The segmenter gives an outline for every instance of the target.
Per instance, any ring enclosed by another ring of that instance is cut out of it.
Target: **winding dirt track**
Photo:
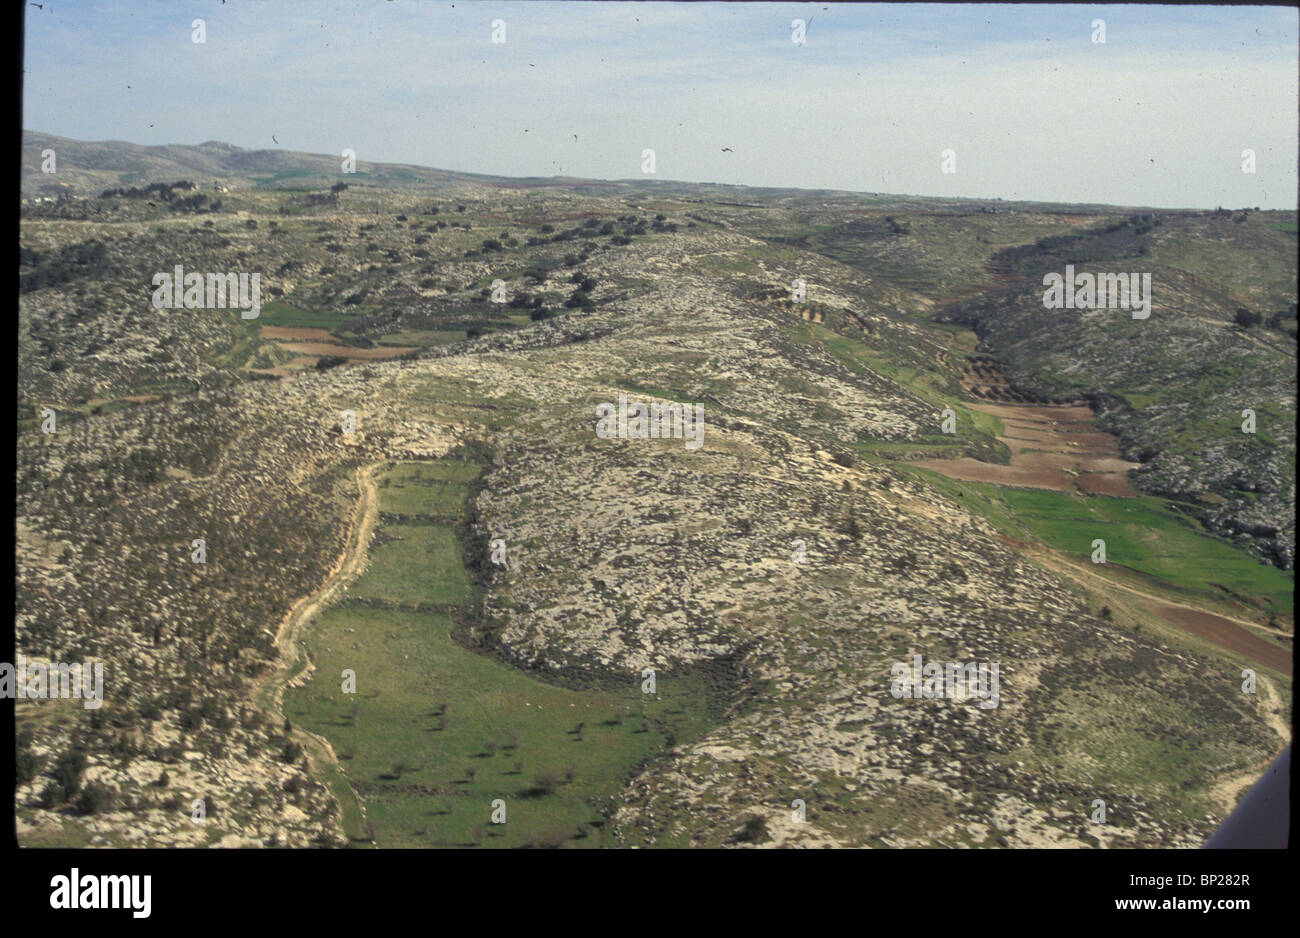
[[[1282,699],[1275,686],[1264,675],[1258,675],[1257,707],[1263,719],[1279,737],[1273,754],[1240,773],[1225,779],[1210,789],[1210,796],[1220,801],[1226,814],[1234,810],[1247,790],[1257,782],[1270,764],[1292,741],[1291,728],[1281,715]]]
[[[283,698],[285,689],[305,682],[315,669],[300,643],[312,619],[337,599],[365,569],[369,545],[378,517],[378,493],[374,476],[380,463],[358,468],[356,476],[360,497],[354,509],[344,550],[319,590],[299,600],[289,611],[277,631],[276,644],[279,654],[276,667],[255,682],[252,695],[254,702],[277,723],[284,721]],[[1174,603],[1164,598],[1099,575],[1051,549],[1002,536],[1002,540],[1081,582],[1098,579],[1108,588],[1116,588],[1142,598],[1149,609],[1169,621],[1228,650],[1289,676],[1292,672],[1291,653],[1259,637],[1251,628],[1288,636],[1284,631]],[[323,738],[295,725],[291,735],[304,749],[312,772],[327,783],[339,802],[344,832],[354,841],[370,840],[362,802],[352,788],[332,746]],[[1230,810],[1276,753],[1260,765],[1220,783],[1212,793]],[[1279,734],[1279,751],[1290,739],[1290,727],[1270,709],[1281,698],[1266,677],[1260,674],[1261,696],[1259,704],[1267,723]]]
[[[915,464],[955,479],[1066,492],[1130,497],[1138,494],[1128,483],[1127,472],[1141,465],[1125,461],[1119,454],[1117,437],[1096,429],[1093,410],[1086,404],[1041,405],[984,401],[965,405],[971,409],[1000,418],[1005,433],[997,438],[1011,449],[1010,466],[987,463],[969,458],[919,460]],[[1183,629],[1229,651],[1289,676],[1293,671],[1291,651],[1267,641],[1257,633],[1264,631],[1291,638],[1293,633],[1181,604],[1098,574],[1076,560],[1050,548],[1002,536],[1005,543],[1086,585],[1103,584],[1143,598],[1146,609]],[[965,373],[962,385],[972,391],[977,380],[999,387],[1006,383],[998,363],[980,361],[969,367],[979,368],[975,377]]]
[[[1090,570],[1083,562],[1050,548],[1000,536],[1002,540],[1032,558],[1039,559],[1054,570],[1069,576],[1087,586],[1096,581],[1108,589],[1118,589],[1142,598],[1150,611],[1185,630],[1229,651],[1288,676],[1293,674],[1292,652],[1260,637],[1254,630],[1261,630],[1289,638],[1293,635],[1286,631],[1176,603],[1158,595],[1133,587]]]
[[[320,590],[301,599],[292,607],[278,629],[275,641],[279,654],[275,667],[253,684],[252,700],[278,724],[284,722],[283,697],[286,687],[300,685],[313,674],[315,668],[300,643],[312,618],[340,597],[342,593],[364,570],[378,514],[378,495],[374,475],[378,467],[378,463],[358,468],[356,475],[360,497],[354,509],[344,551],[328,575]],[[294,725],[291,737],[304,748],[313,774],[326,781],[339,803],[345,835],[354,840],[369,840],[369,835],[362,803],[351,786],[332,746],[326,739]]]
[[[1261,630],[1291,638],[1292,633],[1259,624],[1173,603],[1165,598],[1100,575],[1072,557],[1049,548],[999,535],[1000,539],[1048,567],[1087,586],[1090,581],[1099,581],[1108,588],[1115,588],[1142,598],[1147,609],[1178,626],[1242,657],[1271,668],[1290,677],[1293,671],[1292,657],[1289,651],[1265,640],[1250,630]],[[1257,763],[1220,781],[1208,793],[1221,804],[1225,815],[1233,810],[1247,790],[1255,784],[1267,767],[1292,741],[1292,728],[1281,714],[1282,697],[1269,677],[1261,673],[1257,675],[1256,708],[1261,718],[1278,736],[1272,753]]]

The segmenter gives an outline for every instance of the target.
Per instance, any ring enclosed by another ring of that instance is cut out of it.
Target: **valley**
[[[1289,719],[1294,628],[1295,212],[1164,210],[643,181],[509,180],[378,164],[344,175],[332,157],[233,148],[96,146],[28,132],[23,186],[37,192],[40,150],[53,145],[80,166],[64,199],[22,205],[17,383],[17,638],[25,655],[106,662],[106,701],[100,712],[19,703],[18,841],[24,845],[390,848],[895,847],[1198,847],[1223,820],[1249,775],[1276,754]],[[1093,270],[1153,268],[1152,314],[1043,308],[1040,279],[1067,261]],[[934,661],[996,661],[1002,669],[1000,704],[893,697],[890,667],[919,653]],[[260,318],[231,309],[153,309],[150,278],[175,267],[261,273]],[[599,434],[598,408],[623,396],[650,405],[703,405],[701,445]],[[110,192],[133,159],[133,185],[194,183],[221,204]],[[1105,828],[1089,819],[1096,798],[1110,806]],[[202,828],[188,814],[197,798],[211,808]],[[1243,692],[1243,669],[1257,671],[1259,691]]]

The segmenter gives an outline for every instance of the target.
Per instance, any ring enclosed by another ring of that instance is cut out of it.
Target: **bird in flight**
[[[729,147],[723,147],[721,152],[735,152]]]
[[[275,135],[272,135],[273,142],[275,142],[278,146],[278,139],[276,139]]]

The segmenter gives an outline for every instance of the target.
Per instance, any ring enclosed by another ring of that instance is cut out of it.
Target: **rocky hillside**
[[[972,488],[949,487],[899,461],[917,453],[1006,461],[1006,445],[959,380],[974,343],[1035,397],[1088,397],[1120,437],[1141,488],[1198,503],[1212,528],[1288,566],[1294,542],[1295,345],[1284,318],[1238,326],[1236,304],[1273,315],[1291,301],[1275,269],[1293,263],[1281,214],[1251,212],[1244,221],[1174,212],[1139,235],[1105,215],[1065,206],[984,212],[944,201],[758,192],[741,201],[649,187],[600,197],[561,186],[533,192],[460,181],[449,187],[362,185],[289,192],[255,184],[191,212],[167,200],[116,194],[24,208],[20,255],[17,648],[31,659],[105,662],[105,706],[41,700],[21,703],[17,825],[23,844],[343,845],[344,818],[333,775],[264,694],[292,654],[280,626],[338,567],[355,520],[358,468],[389,459],[429,460],[471,450],[488,462],[462,529],[478,592],[460,640],[515,667],[557,683],[639,684],[645,671],[708,674],[719,714],[702,738],[672,742],[625,780],[604,819],[623,846],[1199,846],[1285,734],[1291,675],[1260,667],[1260,694],[1243,694],[1240,655],[1112,607],[1004,534]],[[1157,284],[1151,319],[1041,307],[1041,267],[1103,265],[1144,247]],[[263,308],[256,321],[232,309],[154,309],[151,276],[179,264],[192,271],[260,271]],[[702,446],[679,439],[604,439],[595,432],[598,404],[630,400],[702,406]],[[999,698],[915,699],[892,693],[893,667],[921,654],[928,662],[997,663]],[[1238,282],[1237,250],[1268,256],[1257,277]],[[1291,618],[1270,619],[1270,640],[1289,648]],[[482,561],[495,538],[509,546],[504,567]],[[1259,432],[1242,441],[1239,412],[1254,408]],[[235,158],[208,144],[195,169]],[[182,153],[147,171],[181,174]],[[393,660],[393,668],[434,669],[438,662]],[[207,803],[208,824],[191,822],[194,800]]]
[[[938,318],[968,323],[977,330],[987,352],[1004,362],[1013,383],[1045,399],[1085,397],[1097,403],[1102,426],[1120,436],[1124,457],[1144,464],[1131,479],[1141,490],[1195,503],[1208,527],[1283,568],[1294,564],[1296,327],[1294,270],[1295,214],[1227,212],[1164,217],[1140,215],[1071,236],[1046,240],[996,256],[1008,286],[946,307]],[[1138,320],[1122,309],[1048,309],[1043,302],[1045,273],[1063,273],[1068,263],[1079,273],[1140,272],[1152,274],[1151,317]],[[1245,410],[1255,413],[1254,433],[1242,432]]]

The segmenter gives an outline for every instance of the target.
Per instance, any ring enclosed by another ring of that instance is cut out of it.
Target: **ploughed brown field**
[[[290,372],[313,367],[324,356],[330,355],[346,358],[349,365],[359,361],[391,359],[412,351],[419,347],[377,346],[371,349],[340,344],[338,339],[326,329],[271,326],[262,326],[261,337],[275,342],[282,348],[296,355],[293,359],[273,369],[265,369],[266,373],[283,375]]]
[[[312,342],[279,342],[282,348],[298,354],[335,355],[349,359],[364,360],[389,359],[418,349],[418,347],[384,347],[362,348],[334,343]]]
[[[312,342],[334,343],[338,340],[327,330],[320,328],[300,328],[263,325],[260,331],[261,337],[277,341],[292,340]]]
[[[1263,664],[1289,676],[1293,670],[1292,653],[1287,649],[1271,643],[1228,619],[1211,613],[1182,606],[1164,604],[1153,606],[1154,610],[1163,617],[1178,624],[1187,630],[1246,658]]]
[[[1031,405],[985,402],[965,405],[973,410],[996,416],[1002,420],[1006,433],[998,438],[1012,451],[1010,465],[986,463],[969,457],[921,460],[916,464],[956,479],[1059,491],[1133,497],[1138,494],[1127,482],[1127,472],[1141,465],[1120,458],[1116,436],[1096,430],[1092,408],[1085,405]]]

